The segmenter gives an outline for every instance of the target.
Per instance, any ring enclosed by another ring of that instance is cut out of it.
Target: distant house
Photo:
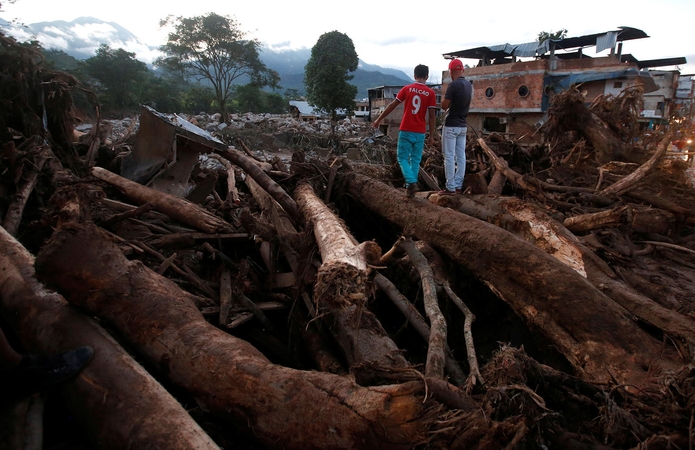
[[[675,114],[676,108],[676,95],[678,87],[678,83],[680,75],[678,71],[654,71],[649,71],[653,78],[658,89],[652,92],[644,94],[643,110],[640,113],[640,121],[645,124],[645,128],[652,128],[658,124],[667,124]]]
[[[629,55],[621,56],[623,41],[648,37],[642,30],[620,26],[618,30],[584,36],[514,45],[506,44],[473,48],[443,54],[446,59],[458,58],[478,60],[478,66],[465,69],[464,76],[473,83],[474,93],[468,118],[469,127],[480,133],[501,132],[516,140],[531,141],[538,138],[537,130],[547,119],[548,109],[554,96],[573,86],[578,86],[585,96],[587,104],[603,94],[617,94],[628,87],[640,84],[645,94],[660,90],[651,74],[642,68],[666,66],[685,63],[685,57],[641,62]],[[591,57],[583,54],[583,48],[594,47],[597,53],[610,49],[610,54],[605,57]],[[450,72],[444,71],[442,79],[444,92],[451,81]],[[533,60],[520,61],[525,57]]]
[[[369,103],[367,100],[355,101],[355,108],[353,114],[356,119],[361,119],[365,121],[369,121],[369,117],[370,113],[369,108]]]
[[[675,103],[675,114],[678,118],[694,120],[695,116],[695,74],[687,74],[679,77]]]
[[[291,116],[298,120],[303,121],[309,122],[314,121],[319,118],[323,117],[321,113],[313,108],[308,102],[304,101],[291,100],[289,103],[290,111]]]
[[[319,119],[329,119],[331,114],[326,114],[311,106],[308,102],[293,100],[289,102],[289,107],[291,116],[299,120],[309,122]],[[346,116],[345,110],[339,108],[336,112],[337,118],[345,118]]]

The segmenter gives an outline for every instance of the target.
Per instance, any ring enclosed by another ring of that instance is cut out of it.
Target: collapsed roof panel
[[[644,31],[629,27],[618,27],[618,29],[605,32],[576,37],[553,40],[547,40],[540,44],[536,41],[522,44],[502,44],[472,48],[443,54],[443,58],[450,59],[455,58],[480,59],[484,57],[490,59],[516,56],[517,57],[534,57],[543,55],[549,52],[551,43],[557,48],[566,50],[570,49],[596,46],[598,52],[614,46],[618,42],[649,37]]]
[[[140,123],[133,151],[121,162],[121,175],[126,178],[173,195],[185,196],[191,188],[188,180],[194,166],[197,162],[200,153],[211,153],[213,149],[226,149],[227,145],[204,130],[196,126],[180,116],[162,114],[151,108],[143,105],[139,119]]]

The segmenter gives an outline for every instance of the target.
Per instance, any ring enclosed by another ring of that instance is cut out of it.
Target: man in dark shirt
[[[444,158],[446,181],[446,188],[439,194],[453,194],[462,192],[466,166],[466,144],[467,124],[466,119],[469,111],[473,90],[471,83],[463,77],[464,69],[463,63],[458,59],[453,59],[449,64],[449,69],[452,81],[447,88],[444,98],[441,103],[442,110],[448,111],[442,131],[442,147]]]

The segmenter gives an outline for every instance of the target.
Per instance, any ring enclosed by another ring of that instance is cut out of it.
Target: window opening
[[[500,118],[496,117],[485,117],[483,121],[483,127],[484,131],[492,132],[496,132],[507,133],[507,127],[506,123],[501,123]]]

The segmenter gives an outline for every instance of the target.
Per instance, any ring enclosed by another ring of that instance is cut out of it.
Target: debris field
[[[95,119],[92,126],[81,126],[70,96],[79,84],[70,75],[44,69],[30,51],[1,42],[14,63],[0,69],[0,191],[0,323],[24,350],[44,355],[87,344],[95,348],[95,357],[79,376],[48,392],[2,405],[3,439],[23,447],[42,431],[45,448],[522,449],[687,449],[695,443],[695,199],[693,155],[669,145],[681,134],[692,133],[692,123],[644,132],[637,123],[641,93],[637,87],[586,105],[578,89],[556,95],[545,123],[531,142],[469,129],[467,152],[468,170],[462,195],[438,195],[444,177],[440,145],[424,149],[419,193],[408,199],[395,157],[396,142],[373,131],[369,123],[341,121],[333,134],[329,121],[304,123],[285,115],[240,114],[221,125],[216,116],[163,114],[145,105],[136,117],[120,120]]]

